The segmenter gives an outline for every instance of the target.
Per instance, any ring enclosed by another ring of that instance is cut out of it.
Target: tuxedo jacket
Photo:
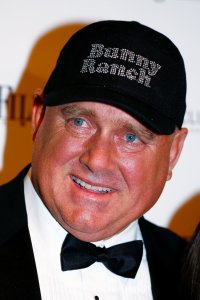
[[[30,166],[27,166],[17,177],[10,182],[0,187],[0,300],[41,300],[40,289],[31,241],[27,221],[27,215],[25,206],[24,187],[23,180]],[[154,300],[175,300],[179,299],[178,294],[178,281],[181,264],[181,260],[184,249],[186,245],[185,241],[167,229],[159,227],[142,218],[139,219],[139,223],[147,253],[147,259],[149,267],[153,297]]]

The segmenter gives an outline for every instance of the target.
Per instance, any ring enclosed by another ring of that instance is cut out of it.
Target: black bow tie
[[[64,241],[61,251],[61,266],[63,271],[80,269],[85,268],[89,266],[95,262],[101,262],[111,271],[118,275],[128,278],[134,278],[136,274],[140,264],[142,258],[143,248],[143,243],[139,240],[131,242],[124,243],[108,248],[102,247],[96,247],[93,243],[86,242],[79,240],[70,234],[68,234]]]

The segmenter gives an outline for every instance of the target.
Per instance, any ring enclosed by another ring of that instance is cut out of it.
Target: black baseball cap
[[[186,77],[184,63],[183,59],[178,49],[171,40],[164,35],[138,22],[132,21],[125,21],[109,20],[98,22],[88,25],[77,32],[72,36],[62,49],[57,61],[55,68],[45,86],[44,91],[44,102],[46,106],[55,106],[68,103],[85,101],[106,103],[119,108],[136,118],[147,127],[156,132],[162,134],[172,134],[176,127],[181,128],[183,121],[186,108]]]

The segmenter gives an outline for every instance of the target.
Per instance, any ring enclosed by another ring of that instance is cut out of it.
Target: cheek
[[[63,190],[63,184],[65,189],[65,177],[76,164],[77,166],[82,147],[81,143],[80,143],[60,132],[54,135],[48,136],[41,133],[37,137],[35,141],[33,152],[32,163],[32,169],[33,179],[36,187],[45,198],[50,194],[52,199],[52,194],[56,195],[56,194],[60,195],[60,190]],[[62,186],[62,189],[58,188]]]
[[[134,189],[138,186],[139,182],[143,181],[144,177],[145,177],[147,172],[149,168],[149,164],[148,163],[142,155],[134,155],[134,156],[126,158],[124,158],[121,160],[120,169],[121,173],[123,176],[126,183],[126,184],[130,190]]]
[[[80,151],[81,153],[82,145],[78,141],[74,141],[74,140],[67,137],[63,137],[58,140],[56,140],[51,148],[52,148],[50,154],[52,161],[59,165],[63,165],[69,162],[73,159],[79,156]]]
[[[163,159],[161,159],[161,155],[158,153],[153,155],[151,152],[149,155],[143,153],[142,155],[138,155],[131,160],[124,160],[124,162],[121,166],[121,173],[122,173],[129,192],[130,199],[132,199],[132,206],[136,209],[140,210],[145,209],[146,211],[150,207],[156,202],[160,195],[167,179],[168,169],[168,160],[167,156]]]
[[[36,146],[37,150],[36,151],[40,157],[40,162],[42,162],[42,156],[43,158],[45,163],[49,165],[50,164],[54,165],[56,168],[56,165],[61,166],[67,163],[76,157],[78,157],[82,150],[82,144],[80,140],[76,139],[73,138],[67,135],[65,131],[57,133],[55,135],[45,139],[41,138],[41,142],[39,147]]]

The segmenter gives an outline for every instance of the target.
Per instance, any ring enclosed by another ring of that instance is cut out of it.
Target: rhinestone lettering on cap
[[[150,83],[153,76],[155,76],[161,67],[159,64],[139,54],[135,54],[132,50],[125,49],[106,47],[102,44],[91,44],[91,49],[89,55],[83,61],[82,67],[80,71],[82,73],[91,73],[89,74],[97,73],[114,75],[127,78],[127,79],[132,80],[149,88],[151,87]],[[105,61],[100,60],[103,58],[107,58],[112,59],[114,63],[111,64]],[[124,65],[124,61],[130,64],[128,66]],[[118,62],[122,61],[122,64],[116,63],[116,59]]]

